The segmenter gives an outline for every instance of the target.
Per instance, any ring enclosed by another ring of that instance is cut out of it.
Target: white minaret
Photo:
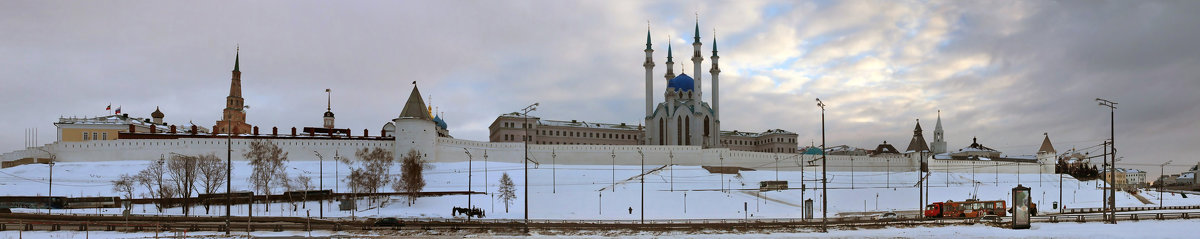
[[[652,79],[653,69],[655,65],[652,60],[652,56],[653,50],[651,46],[651,40],[649,27],[648,25],[646,48],[644,51],[646,55],[644,63],[645,71],[645,118],[646,126],[642,139],[646,142],[643,144],[652,144],[653,140],[657,138],[656,134],[650,133],[655,130],[662,125],[654,125],[655,123],[652,118],[653,106],[653,100],[652,96],[653,86]]]
[[[644,51],[646,55],[645,60],[643,65],[645,68],[645,111],[645,117],[651,117],[653,100],[652,97],[653,86],[652,79],[653,69],[655,65],[652,60],[652,56],[653,50],[651,46],[651,38],[649,28],[647,32],[647,37],[646,48]]]
[[[719,90],[719,76],[720,70],[718,64],[719,59],[716,42],[715,32],[714,30],[714,35],[711,60],[712,64],[710,71],[712,78],[712,88],[713,92],[712,99],[712,104],[714,113],[713,132],[715,132],[712,137],[715,145],[718,147],[722,147],[720,137],[720,123]]]
[[[701,53],[701,47],[702,43],[700,43],[698,20],[697,18],[694,36],[694,42],[692,43],[694,50],[694,54],[692,58],[693,63],[694,67],[694,73],[692,76],[694,79],[694,97],[698,100],[694,102],[699,102],[700,99],[702,99],[702,92],[701,88],[702,76],[701,64],[702,60]]]

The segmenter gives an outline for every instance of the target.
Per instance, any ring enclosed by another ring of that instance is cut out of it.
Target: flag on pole
[[[115,114],[121,114],[121,108],[120,105],[117,109],[116,107]]]
[[[110,103],[107,107],[106,105],[106,110],[111,110],[111,105]]]

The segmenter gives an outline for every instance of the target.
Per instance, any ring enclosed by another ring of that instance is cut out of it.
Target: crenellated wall
[[[802,163],[811,170],[820,170],[820,155],[735,151],[724,148],[702,148],[697,146],[619,145],[529,145],[530,160],[535,164],[581,165],[638,165],[644,163],[648,168],[669,164],[692,166],[732,166],[774,171],[777,164],[779,170],[790,171],[799,170]],[[424,134],[410,135],[411,127],[398,132],[395,139],[370,139],[303,137],[268,138],[289,154],[289,160],[318,160],[313,151],[319,152],[328,160],[336,154],[351,158],[356,150],[368,147],[380,147],[397,151],[416,149],[427,153],[429,162],[464,162],[468,160],[468,150],[473,161],[494,161],[520,163],[526,149],[521,142],[486,142],[437,137],[429,142],[415,142],[432,136]],[[212,153],[221,158],[225,158],[227,138],[197,137],[172,139],[123,139],[102,141],[58,142],[42,147],[55,154],[57,161],[77,162],[82,161],[154,160],[174,153],[192,155]],[[827,155],[828,171],[896,172],[917,171],[917,157],[895,155],[875,157],[838,155]],[[958,173],[1053,173],[1053,164],[1017,163],[1004,161],[930,160],[930,170],[938,172],[948,171]],[[248,151],[250,142],[256,138],[233,138],[232,142],[233,160],[245,160],[241,155]],[[34,148],[5,153],[2,160],[7,161],[30,157],[46,157],[45,153]],[[423,124],[410,124],[414,127],[425,128]]]

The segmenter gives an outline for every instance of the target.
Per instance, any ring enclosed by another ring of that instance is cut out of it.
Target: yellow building
[[[151,132],[164,133],[170,132],[170,125],[162,121],[163,116],[162,112],[157,109],[152,115],[153,119],[140,118],[127,116],[129,114],[77,118],[79,117],[61,117],[58,121],[53,124],[57,127],[58,141],[67,142],[75,142],[95,140],[115,140],[119,138],[119,133],[126,132],[130,132],[131,126],[135,133],[147,133]],[[185,125],[177,126],[177,132],[184,133],[191,133],[192,124]],[[207,128],[197,126],[197,133],[209,133]]]

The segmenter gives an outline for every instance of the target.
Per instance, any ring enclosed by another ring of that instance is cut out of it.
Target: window
[[[87,141],[85,140],[90,140],[90,134],[87,132],[83,132],[82,135],[82,140]]]
[[[101,134],[102,136],[102,140],[108,140],[107,136],[107,132],[105,132]]]
[[[93,132],[92,133],[92,138],[93,140],[98,139],[99,139],[98,134],[99,133]]]

